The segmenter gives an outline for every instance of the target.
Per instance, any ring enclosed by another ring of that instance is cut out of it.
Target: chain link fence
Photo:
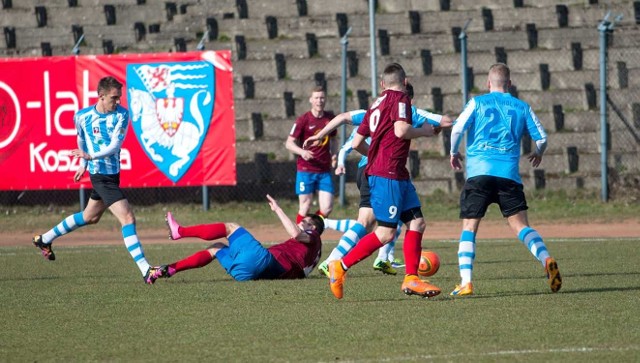
[[[296,117],[309,110],[308,96],[312,86],[321,85],[327,89],[327,109],[341,113],[341,95],[346,94],[346,110],[365,108],[371,103],[372,75],[391,62],[403,64],[415,89],[415,103],[417,107],[455,116],[463,109],[466,94],[470,97],[484,93],[488,67],[495,62],[506,62],[512,70],[513,94],[531,105],[549,134],[549,147],[541,168],[533,170],[523,158],[521,171],[526,188],[568,189],[600,189],[602,185],[601,165],[601,68],[602,51],[597,26],[609,10],[613,26],[608,33],[606,107],[607,120],[608,182],[614,198],[639,189],[640,99],[640,2],[619,0],[600,4],[596,1],[576,0],[558,4],[554,1],[536,1],[416,2],[377,1],[375,40],[378,70],[372,72],[367,1],[349,2],[348,6],[336,0],[325,3],[297,0],[295,6],[283,1],[266,2],[226,1],[220,6],[202,1],[168,6],[173,20],[163,19],[154,30],[171,29],[182,41],[156,36],[153,41],[177,51],[195,49],[204,34],[208,36],[207,49],[231,49],[234,57],[234,85],[238,185],[231,187],[211,187],[127,189],[128,197],[133,204],[188,203],[263,200],[265,194],[294,199],[295,159],[284,147],[284,142]],[[436,138],[414,140],[409,165],[416,186],[422,195],[439,190],[449,193],[458,191],[465,177],[451,170],[448,163],[449,133],[445,131]],[[79,191],[1,191],[1,205],[73,204],[79,201]],[[351,155],[347,170],[346,196],[358,196],[354,181],[357,156]],[[353,31],[349,34],[345,64],[341,64],[341,39],[350,27]],[[144,51],[144,46],[128,45],[117,50],[134,52]],[[531,139],[525,139],[522,146],[523,155],[531,151]],[[341,88],[342,67],[347,70],[346,90]]]

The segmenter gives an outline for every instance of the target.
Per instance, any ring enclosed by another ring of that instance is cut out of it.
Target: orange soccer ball
[[[427,250],[422,250],[420,260],[418,268],[418,275],[427,277],[434,275],[438,270],[440,266],[440,261],[439,257],[435,252]]]

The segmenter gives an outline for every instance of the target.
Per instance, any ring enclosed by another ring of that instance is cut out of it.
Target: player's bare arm
[[[365,137],[362,135],[358,133],[356,133],[352,141],[352,146],[354,150],[365,156],[366,156],[368,152],[369,146],[365,141]]]
[[[429,137],[434,135],[435,131],[433,126],[425,122],[420,128],[415,128],[410,124],[406,122],[398,120],[394,122],[394,133],[398,138],[407,139],[412,139],[420,137]]]
[[[301,228],[290,219],[278,204],[276,200],[268,194],[266,195],[269,204],[272,211],[274,211],[279,218],[283,226],[289,235],[293,238],[301,242],[309,242],[310,238],[308,234],[304,232]]]
[[[310,137],[304,141],[303,145],[303,149],[307,149],[312,143],[318,141],[322,139],[329,134],[338,127],[344,124],[351,124],[352,121],[350,112],[345,112],[336,116],[321,130],[316,134]]]
[[[310,150],[306,150],[302,148],[298,145],[297,141],[294,137],[290,136],[289,136],[286,141],[285,143],[285,147],[291,152],[302,157],[305,160],[309,160],[313,158],[314,154]]]

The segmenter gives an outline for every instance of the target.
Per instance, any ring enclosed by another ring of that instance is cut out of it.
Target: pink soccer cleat
[[[171,212],[167,212],[165,219],[166,222],[169,229],[169,238],[173,240],[177,240],[181,238],[179,231],[180,226],[176,220],[172,216]]]

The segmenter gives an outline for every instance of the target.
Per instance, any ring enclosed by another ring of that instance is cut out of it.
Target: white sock
[[[462,231],[459,244],[458,256],[459,264],[459,268],[461,279],[461,286],[463,286],[471,281],[472,276],[473,264],[475,257],[475,233],[468,231]]]
[[[122,232],[125,244],[125,245],[131,256],[136,263],[142,274],[144,276],[150,267],[150,266],[145,257],[143,249],[141,244],[137,236],[135,224],[129,224],[122,227]]]
[[[522,242],[529,250],[534,257],[540,261],[543,266],[545,266],[546,259],[550,257],[542,238],[537,231],[530,227],[526,227],[518,233],[518,237]]]
[[[338,220],[334,219],[329,219],[325,218],[324,220],[325,228],[328,228],[342,232],[346,232],[350,229],[357,223],[358,223],[357,220],[347,219]]]
[[[82,211],[74,214],[67,217],[63,220],[57,225],[53,228],[42,235],[42,242],[46,244],[50,244],[55,239],[61,236],[71,232],[87,224],[84,220]]]
[[[366,235],[366,231],[365,227],[361,224],[356,222],[348,231],[344,233],[339,242],[337,246],[333,249],[331,253],[327,259],[328,262],[340,259],[349,252],[362,237]]]

